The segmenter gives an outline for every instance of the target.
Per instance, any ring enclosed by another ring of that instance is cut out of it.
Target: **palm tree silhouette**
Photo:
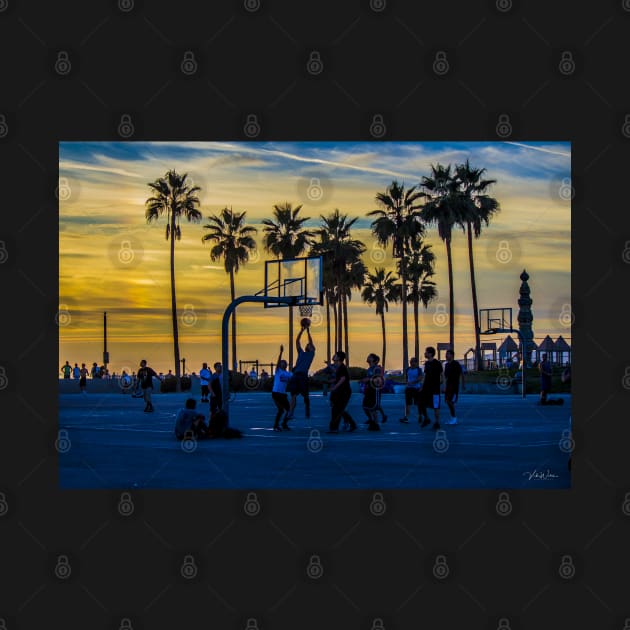
[[[293,208],[291,203],[286,202],[280,205],[274,205],[273,214],[275,221],[271,219],[263,219],[262,224],[266,227],[262,228],[265,234],[263,241],[265,250],[270,252],[278,258],[289,259],[298,257],[307,249],[314,234],[313,230],[303,229],[303,225],[311,217],[298,217],[303,205]],[[293,368],[293,306],[289,306],[289,369]]]
[[[211,241],[215,244],[211,247],[210,256],[212,261],[223,259],[225,270],[230,275],[230,283],[231,299],[235,300],[235,275],[241,266],[247,263],[251,254],[256,250],[256,243],[252,235],[257,233],[257,228],[245,224],[246,211],[240,212],[235,212],[230,208],[225,207],[218,215],[212,215],[207,218],[209,222],[202,227],[208,232],[202,236],[202,242]],[[232,357],[233,371],[237,372],[236,333],[236,314],[235,311],[232,315]]]
[[[409,290],[408,299],[413,302],[414,324],[414,345],[415,357],[420,359],[419,329],[419,305],[422,304],[426,310],[430,302],[437,298],[437,291],[435,283],[431,279],[434,274],[435,255],[432,251],[432,246],[420,240],[412,243],[412,252],[407,265],[409,284]]]
[[[375,268],[375,273],[368,273],[361,296],[364,302],[375,306],[375,313],[380,316],[382,333],[382,364],[385,371],[387,346],[386,339],[385,312],[388,312],[389,303],[398,301],[400,293],[396,284],[397,277],[390,271],[386,272],[384,268]]]
[[[483,363],[481,359],[479,318],[476,283],[474,267],[473,244],[472,234],[478,239],[482,231],[482,223],[488,226],[493,215],[500,211],[500,204],[496,199],[486,194],[489,188],[497,180],[481,179],[486,172],[485,168],[472,168],[468,160],[463,164],[457,165],[455,171],[463,204],[462,211],[467,230],[467,236],[473,307],[475,335],[475,361],[477,370],[483,370]]]
[[[350,358],[348,306],[348,303],[351,299],[353,289],[360,289],[364,284],[367,268],[360,258],[361,253],[366,250],[364,246],[363,249],[354,251],[351,255],[351,257],[346,263],[346,271],[341,277],[341,283],[339,286],[339,290],[343,311],[343,330],[346,358],[349,364]]]
[[[437,225],[439,237],[445,242],[447,255],[449,290],[449,345],[454,351],[454,301],[452,258],[451,243],[453,226],[462,224],[462,210],[457,191],[457,181],[451,173],[451,166],[444,167],[438,163],[436,166],[431,165],[431,177],[424,176],[421,183],[423,190],[422,194],[427,200],[421,212],[422,217],[426,223]]]
[[[351,237],[351,228],[359,217],[349,220],[347,214],[341,214],[340,209],[335,209],[331,214],[320,216],[322,222],[320,227],[316,230],[317,238],[311,245],[311,254],[323,257],[323,283],[327,307],[327,338],[330,338],[330,307],[332,307],[335,325],[334,344],[335,349],[339,349],[344,345],[343,338],[343,331],[348,331],[347,320],[344,327],[344,293],[346,293],[346,308],[345,312],[347,316],[347,298],[348,282],[351,289],[361,271],[356,262],[366,248],[362,242]],[[346,333],[346,348],[348,346]]]
[[[372,231],[379,243],[386,246],[391,241],[394,258],[400,259],[399,268],[401,280],[402,326],[403,350],[403,368],[405,375],[408,363],[408,339],[407,304],[407,257],[410,252],[412,242],[423,236],[425,229],[421,217],[420,210],[421,206],[418,202],[422,193],[416,190],[416,185],[406,190],[403,184],[393,181],[384,193],[377,193],[376,202],[381,207],[366,214],[377,217],[372,223]]]
[[[186,182],[187,174],[180,175],[174,170],[168,170],[165,176],[147,184],[154,194],[145,201],[145,217],[148,223],[155,221],[162,215],[166,213],[166,240],[170,240],[170,267],[173,344],[176,381],[176,389],[180,392],[180,360],[175,281],[175,240],[181,240],[180,218],[184,217],[190,222],[200,222],[202,214],[197,208],[200,203],[196,193],[201,189],[196,186],[189,187]]]

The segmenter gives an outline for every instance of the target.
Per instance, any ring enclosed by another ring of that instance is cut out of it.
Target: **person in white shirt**
[[[410,366],[407,370],[407,381],[405,391],[405,410],[404,417],[400,419],[400,423],[409,423],[408,416],[410,412],[410,407],[415,404],[419,411],[420,411],[420,393],[422,385],[422,369],[419,365],[418,358],[413,356],[410,360]],[[420,413],[419,414],[419,422],[420,420]]]
[[[282,359],[283,345],[281,345],[275,372],[274,377],[274,381],[272,389],[272,398],[277,408],[277,412],[273,429],[274,431],[289,430],[290,428],[287,422],[287,417],[290,407],[289,400],[286,391],[287,385],[292,375],[287,369],[287,361]],[[280,425],[280,420],[284,413],[284,417],[281,429]]]
[[[204,362],[200,371],[199,374],[201,389],[201,402],[209,402],[209,383],[211,376],[211,372],[208,367],[207,362]]]

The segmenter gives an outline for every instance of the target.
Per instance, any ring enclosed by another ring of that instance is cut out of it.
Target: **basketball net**
[[[306,304],[308,305],[300,305],[298,306],[300,315],[302,317],[311,317],[313,312],[313,307],[314,306]]]

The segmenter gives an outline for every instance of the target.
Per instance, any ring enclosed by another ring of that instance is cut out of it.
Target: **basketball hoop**
[[[301,304],[303,305],[299,305],[299,312],[301,317],[311,317],[313,313],[313,305],[309,304]]]

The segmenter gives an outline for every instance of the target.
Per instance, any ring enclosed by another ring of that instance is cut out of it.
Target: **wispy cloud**
[[[506,144],[508,144],[525,148],[536,151],[552,154],[558,155],[569,158],[571,157],[571,153],[559,151],[543,147],[510,141],[506,141]]]
[[[123,176],[124,177],[139,178],[143,177],[139,173],[119,168],[109,167],[63,160],[59,164],[60,170],[75,171],[91,171]]]

